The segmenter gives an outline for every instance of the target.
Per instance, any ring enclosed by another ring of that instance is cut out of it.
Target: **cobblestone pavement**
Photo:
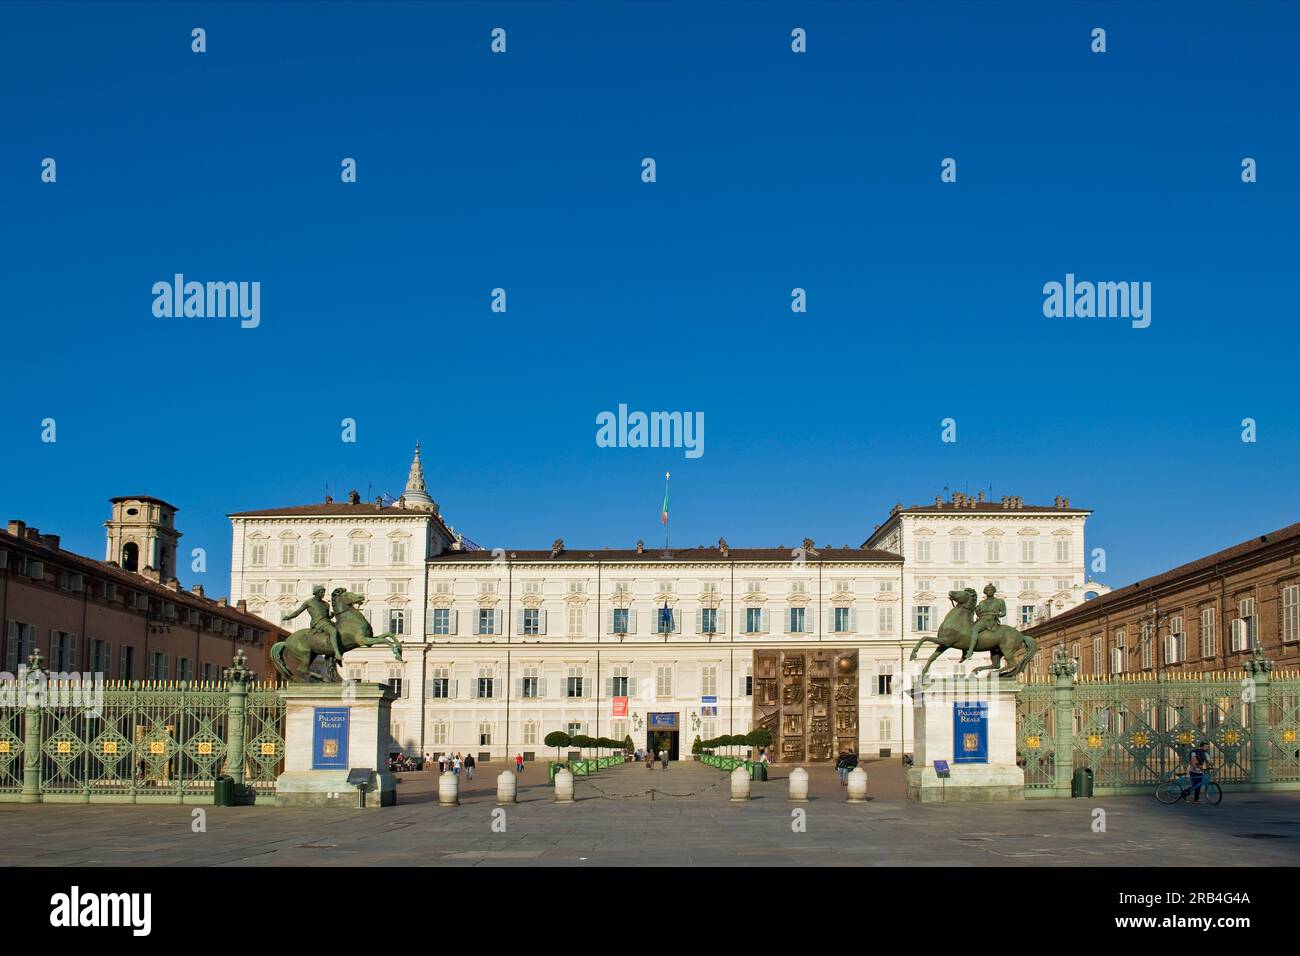
[[[868,765],[872,798],[867,804],[848,805],[833,769],[812,769],[809,803],[789,804],[784,770],[775,768],[769,783],[755,783],[749,804],[731,804],[726,773],[690,762],[673,763],[668,771],[628,765],[576,780],[577,802],[555,805],[542,764],[530,765],[520,781],[519,804],[504,809],[505,832],[494,832],[495,782],[502,765],[482,765],[474,781],[465,781],[460,807],[441,808],[436,805],[436,773],[405,774],[399,786],[399,805],[381,810],[205,807],[206,833],[192,832],[194,806],[36,805],[0,804],[0,864],[9,866],[180,865],[193,866],[372,865],[854,865],[1201,866],[1300,865],[1300,793],[1227,793],[1221,806],[1160,805],[1150,796],[972,805],[918,806],[901,799],[902,769],[892,760]],[[1105,809],[1106,832],[1092,832],[1095,808]]]

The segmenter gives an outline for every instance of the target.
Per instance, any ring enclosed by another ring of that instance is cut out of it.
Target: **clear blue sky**
[[[6,385],[0,428],[2,514],[62,534],[65,546],[101,557],[110,495],[147,492],[178,504],[184,546],[208,549],[208,574],[181,578],[227,593],[231,511],[316,501],[352,488],[400,493],[414,440],[423,441],[430,489],[449,521],[485,547],[616,546],[658,541],[663,472],[672,470],[672,537],[677,544],[860,544],[896,501],[925,503],[945,486],[1093,507],[1088,545],[1106,547],[1114,586],[1300,518],[1295,363],[1300,7],[1282,3],[594,3],[0,5],[0,285]],[[1043,318],[1041,287],[1065,277],[1152,282],[1152,327],[1137,331],[1121,320]],[[179,271],[194,279],[261,281],[262,323],[153,317],[151,286]],[[618,407],[705,413],[705,451],[597,448],[595,416]],[[358,159],[359,183],[340,183],[342,157]],[[508,53],[490,54],[489,30],[508,30]],[[507,288],[509,312],[489,312],[489,291]],[[1259,183],[1240,183],[1244,156],[1258,159]],[[958,159],[958,183],[940,183],[939,162]],[[789,311],[793,287],[808,289],[809,312]],[[1094,26],[1108,30],[1108,53],[1089,52]],[[808,54],[788,48],[794,26],[808,30]],[[207,29],[208,53],[190,52],[192,27]],[[939,442],[942,418],[958,420],[958,442]],[[658,160],[658,183],[639,181],[644,156]],[[58,160],[57,184],[39,182],[45,156]],[[1242,418],[1258,420],[1258,443],[1240,441]],[[357,419],[358,442],[339,441],[342,418]],[[40,442],[45,417],[57,420],[57,443]]]

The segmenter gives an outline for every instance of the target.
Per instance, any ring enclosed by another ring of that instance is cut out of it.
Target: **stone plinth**
[[[907,770],[907,799],[925,803],[1024,800],[1024,773],[1016,762],[1016,701],[1020,685],[1017,681],[939,678],[922,691],[913,691],[915,741],[912,767]],[[962,724],[957,719],[971,717],[981,704],[986,712],[985,720]],[[949,776],[941,778],[934,766],[936,760],[948,762]],[[967,762],[972,754],[984,758]]]
[[[388,685],[352,682],[341,684],[292,684],[279,691],[285,702],[285,768],[276,783],[277,806],[330,806],[357,808],[357,788],[346,783],[350,770],[365,768],[375,771],[364,800],[367,809],[396,804],[396,780],[388,770],[391,702],[396,698]]]

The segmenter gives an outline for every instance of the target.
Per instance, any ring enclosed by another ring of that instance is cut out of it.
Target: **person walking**
[[[446,755],[441,753],[437,757],[438,768],[440,774],[446,771]]]
[[[669,756],[667,750],[661,750],[659,755],[662,769],[664,770],[668,769],[668,762]]]
[[[1200,803],[1200,793],[1206,772],[1211,766],[1208,749],[1209,745],[1208,741],[1201,741],[1196,748],[1189,753],[1188,765],[1190,780],[1192,784],[1192,791],[1191,802]]]
[[[653,770],[654,760],[654,755],[651,749],[647,748],[644,755],[645,765],[647,769]]]
[[[467,780],[472,780],[475,766],[475,760],[472,754],[465,756],[464,765],[466,770]]]
[[[522,774],[524,767],[524,761],[521,753],[517,753],[515,760],[517,774]]]
[[[462,767],[462,760],[458,754],[452,758],[452,766],[453,772],[456,777],[459,777]]]

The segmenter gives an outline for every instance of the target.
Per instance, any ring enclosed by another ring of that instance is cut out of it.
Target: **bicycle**
[[[1158,785],[1154,795],[1160,803],[1168,805],[1190,797],[1195,787],[1189,772],[1173,776],[1168,780]],[[1208,768],[1204,771],[1200,787],[1201,800],[1211,805],[1218,805],[1222,799],[1222,789],[1212,778],[1213,771]]]

